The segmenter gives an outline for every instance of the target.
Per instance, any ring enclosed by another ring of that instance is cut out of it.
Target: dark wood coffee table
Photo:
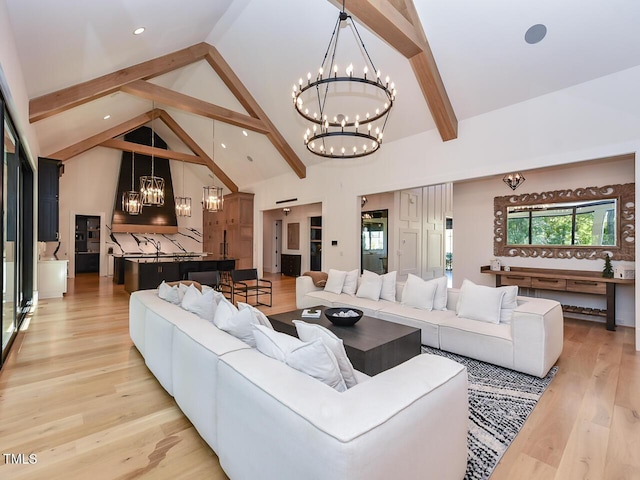
[[[338,337],[343,340],[346,352],[355,369],[370,375],[375,375],[391,368],[421,353],[421,338],[420,329],[364,316],[354,326],[346,327],[334,326],[324,315],[325,307],[312,307],[323,311],[319,319],[302,318],[302,309],[268,316],[275,330],[294,336],[298,336],[292,320],[300,320],[321,325],[329,329]]]

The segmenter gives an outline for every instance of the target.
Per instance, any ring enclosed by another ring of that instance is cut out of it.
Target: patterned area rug
[[[498,462],[517,434],[534,408],[537,402],[557,372],[557,367],[553,367],[546,377],[542,379],[465,357],[438,350],[427,346],[422,346],[422,352],[446,357],[467,366],[469,385],[469,405],[470,411],[468,441],[468,460],[465,480],[481,480],[489,478]]]

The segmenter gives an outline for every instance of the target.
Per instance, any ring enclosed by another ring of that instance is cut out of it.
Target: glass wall
[[[0,96],[0,105],[3,145],[1,179],[0,183],[2,190],[1,200],[2,204],[2,297],[2,327],[0,338],[2,349],[1,359],[4,363],[9,348],[32,301],[33,265],[33,173],[4,103],[2,96]]]

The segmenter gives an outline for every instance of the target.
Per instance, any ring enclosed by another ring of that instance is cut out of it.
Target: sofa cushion
[[[460,291],[460,295],[457,307],[457,314],[459,317],[491,323],[499,323],[503,298],[506,292],[505,290],[475,284],[465,278]]]
[[[434,298],[437,287],[437,283],[428,282],[412,274],[409,274],[402,295],[402,304],[407,306],[430,311],[433,309]]]
[[[384,308],[376,312],[376,317],[380,319],[421,329],[421,343],[436,348],[440,348],[438,330],[440,324],[455,316],[455,311],[451,310],[439,311],[434,310],[430,311],[423,310],[396,303],[385,302]]]
[[[440,349],[509,368],[513,368],[513,342],[510,325],[484,322],[455,316],[452,316],[439,325]]]
[[[324,291],[331,293],[338,294],[342,293],[343,285],[344,285],[347,272],[333,269],[330,269],[328,275],[326,283],[324,287]]]
[[[212,290],[202,293],[193,285],[189,285],[185,294],[182,300],[181,307],[186,310],[193,313],[210,322],[213,322],[217,306],[215,299],[214,291]]]
[[[321,325],[307,323],[300,320],[294,320],[293,322],[296,327],[299,339],[307,343],[320,337],[323,342],[332,352],[335,356],[341,373],[348,389],[358,383],[352,364],[347,355],[344,346],[343,341],[332,332]]]

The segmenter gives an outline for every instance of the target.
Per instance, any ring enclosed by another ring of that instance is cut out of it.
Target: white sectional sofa
[[[357,385],[341,393],[319,381],[267,356],[201,318],[159,298],[156,290],[134,292],[130,299],[130,336],[150,370],[219,457],[221,466],[231,479],[328,479],[462,479],[466,468],[468,419],[467,376],[465,367],[442,357],[430,355],[420,355],[392,369],[370,378],[361,373]]]
[[[561,305],[555,301],[545,299],[517,296],[517,305],[509,323],[489,323],[457,316],[456,309],[460,293],[459,289],[448,289],[446,310],[425,310],[386,300],[373,300],[343,293],[338,294],[325,291],[322,287],[316,287],[310,276],[303,275],[296,279],[296,302],[298,308],[308,308],[316,306],[339,307],[349,306],[362,310],[365,315],[421,329],[422,344],[543,378],[561,355],[563,344],[563,317]],[[401,299],[404,283],[396,282],[396,299]]]

